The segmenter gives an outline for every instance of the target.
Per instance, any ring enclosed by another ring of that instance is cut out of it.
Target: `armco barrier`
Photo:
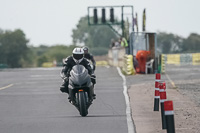
[[[123,69],[124,72],[128,75],[135,74],[135,71],[133,65],[133,56],[131,55],[125,55],[123,60],[124,64],[122,69]]]

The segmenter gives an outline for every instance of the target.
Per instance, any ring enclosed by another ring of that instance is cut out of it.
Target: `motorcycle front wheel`
[[[87,101],[86,96],[84,91],[79,91],[78,94],[78,100],[79,104],[77,105],[79,105],[79,109],[80,115],[84,117],[85,116],[88,114],[87,105]]]

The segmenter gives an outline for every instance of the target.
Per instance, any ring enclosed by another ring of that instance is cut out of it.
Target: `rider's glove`
[[[96,84],[96,77],[93,73],[91,76],[91,80],[93,84]]]
[[[66,82],[68,82],[68,77],[64,77],[63,80]]]
[[[93,69],[95,72],[96,67],[97,66],[93,65]]]

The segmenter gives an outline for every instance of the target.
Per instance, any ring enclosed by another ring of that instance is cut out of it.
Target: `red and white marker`
[[[160,73],[156,73],[155,78],[156,78],[155,81],[155,90],[154,103],[154,111],[159,111],[159,101],[160,97],[159,90],[159,84],[161,77]]]
[[[163,89],[166,90],[166,84],[167,83],[163,82]]]
[[[166,121],[164,111],[164,102],[165,102],[167,98],[166,93],[166,91],[161,91],[160,93],[160,97],[161,111],[162,125],[162,129],[166,129],[167,128],[166,125]],[[163,83],[162,82],[162,84],[163,84]],[[162,87],[163,87],[163,86],[162,85]]]
[[[174,118],[173,103],[173,101],[165,101],[164,104],[165,117],[166,119],[167,133],[175,133],[175,129]]]

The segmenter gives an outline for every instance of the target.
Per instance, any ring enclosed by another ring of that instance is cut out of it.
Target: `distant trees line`
[[[77,24],[75,29],[72,30],[72,35],[73,41],[71,45],[55,44],[57,45],[51,46],[41,45],[37,47],[29,45],[29,41],[24,33],[21,29],[17,29],[13,31],[0,29],[0,64],[5,64],[12,68],[21,67],[39,67],[45,62],[53,62],[54,59],[58,62],[62,62],[62,59],[72,54],[73,48],[80,44],[84,44],[90,48],[90,52],[94,55],[103,55],[107,54],[108,48],[109,48],[111,39],[118,39],[116,35],[111,29],[106,26],[88,26],[87,17],[82,17]],[[157,32],[157,38],[158,48],[161,53],[187,53],[200,52],[200,35],[193,33],[190,34],[189,37],[185,38],[179,36],[171,33],[161,32]]]
[[[192,33],[186,38],[170,33],[160,32],[157,33],[157,38],[158,48],[161,52],[162,53],[166,53],[164,54],[171,53],[193,53],[200,52],[200,35],[196,33]]]
[[[63,58],[67,56],[72,54],[72,51],[75,46],[76,45],[64,46],[66,45],[61,45],[49,46],[41,45],[37,47],[28,45],[29,40],[26,37],[23,31],[19,29],[13,31],[5,30],[7,31],[0,30],[0,64],[4,64],[11,68],[26,67],[39,67],[45,62],[53,62],[53,60],[56,60],[61,62]]]

